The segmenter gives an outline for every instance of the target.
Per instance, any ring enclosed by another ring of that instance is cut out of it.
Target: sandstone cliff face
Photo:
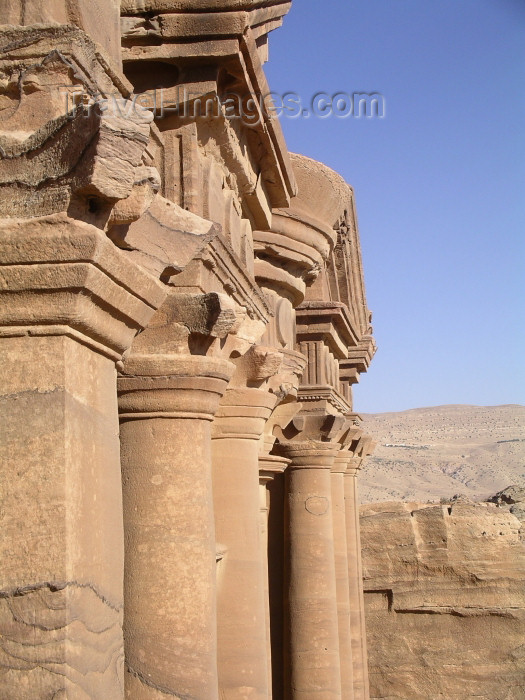
[[[482,699],[487,700],[523,700],[525,696],[525,549],[520,539],[520,521],[507,508],[485,503],[458,502],[446,505],[428,506],[416,503],[389,502],[362,506],[360,512],[371,698],[414,700],[441,698],[448,700]]]

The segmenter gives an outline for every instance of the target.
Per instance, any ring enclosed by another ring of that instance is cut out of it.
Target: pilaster
[[[6,697],[17,697],[21,687],[28,687],[30,694],[71,697],[87,696],[101,700],[122,698],[123,537],[115,362],[130,345],[134,335],[147,324],[165,295],[164,286],[126,259],[99,229],[61,214],[50,217],[0,221],[2,269],[0,299],[0,350],[3,372],[2,401],[5,405],[2,438],[4,494],[2,516],[0,632],[5,642],[1,655],[0,685]]]

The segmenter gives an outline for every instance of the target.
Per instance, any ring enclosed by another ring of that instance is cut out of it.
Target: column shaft
[[[218,657],[220,694],[224,700],[265,700],[269,697],[264,568],[262,562],[259,505],[259,440],[266,422],[276,401],[275,397],[262,390],[255,389],[233,390],[227,391],[214,424],[214,438],[212,442],[213,464],[213,483],[217,542],[225,552],[219,568],[218,593]]]
[[[231,363],[204,357],[190,357],[179,363],[174,359],[170,377],[120,377],[119,382],[125,539],[125,608],[126,696],[133,700],[157,700],[164,697],[190,697],[196,700],[211,700],[218,697],[216,619],[216,549],[211,476],[211,421],[230,374]],[[181,376],[172,376],[177,365]]]
[[[287,470],[287,512],[286,537],[288,560],[287,589],[288,638],[287,642],[289,671],[287,687],[289,700],[341,700],[341,680],[336,590],[330,471],[337,448],[330,443],[307,443],[301,446],[287,447],[284,453],[293,461]]]
[[[340,460],[336,457],[336,465],[331,474],[331,479],[333,510],[334,546],[338,617],[342,696],[343,700],[354,700],[352,651],[350,623],[350,601],[348,555],[346,525],[344,491],[344,473],[348,459]]]
[[[260,483],[259,487],[260,505],[260,530],[261,562],[263,573],[265,616],[266,648],[267,658],[268,686],[268,698],[272,699],[272,673],[271,650],[270,621],[269,594],[269,573],[268,550],[268,526],[269,504],[269,495],[267,485],[271,479],[260,473]]]
[[[280,700],[284,697],[283,670],[283,621],[284,611],[283,600],[284,578],[284,472],[289,462],[285,457],[266,455],[259,459],[261,485],[264,484],[265,519],[263,524],[264,536],[263,567],[265,568],[266,586],[265,592],[267,641],[269,664],[269,696]],[[261,494],[261,508],[263,503]]]
[[[284,686],[285,681],[284,652],[284,638],[285,616],[284,598],[285,536],[285,514],[284,510],[285,488],[285,475],[281,473],[276,475],[268,486],[270,501],[268,519],[268,558],[269,580],[269,604],[272,675],[272,691],[274,700],[281,700],[285,697]]]
[[[354,690],[355,700],[368,700],[369,696],[368,671],[364,609],[359,518],[356,470],[351,468],[344,477],[345,487],[345,502],[348,552],[350,600],[351,611],[350,616],[352,643]]]

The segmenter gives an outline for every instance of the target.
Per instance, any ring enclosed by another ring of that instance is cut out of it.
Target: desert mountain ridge
[[[364,428],[378,443],[374,453],[366,462],[360,478],[361,503],[367,503],[391,500],[433,502],[459,495],[472,500],[483,500],[512,484],[525,485],[525,406],[518,404],[483,406],[453,404],[448,405],[410,409],[402,411],[362,415]]]

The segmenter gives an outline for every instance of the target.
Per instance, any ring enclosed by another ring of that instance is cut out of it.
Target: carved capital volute
[[[257,388],[268,387],[268,381],[280,372],[283,362],[283,353],[273,348],[253,344],[245,354],[235,360],[237,370],[232,381],[232,387],[238,387],[249,386]]]
[[[143,373],[164,375],[170,374],[169,365],[171,357],[176,360],[179,355],[202,355],[221,356],[225,359],[230,359],[214,346],[231,333],[235,333],[245,317],[245,311],[225,295],[216,293],[202,294],[184,294],[171,290],[146,329],[134,340],[133,345],[120,369],[124,374],[129,373],[136,375]]]
[[[349,460],[348,462],[347,475],[356,477],[362,466],[366,457],[371,455],[376,446],[371,436],[367,435],[360,429],[353,429],[357,430],[344,448],[344,452],[348,455]]]
[[[269,455],[276,441],[278,434],[297,416],[303,405],[291,400],[290,402],[281,403],[276,406],[265,425],[264,433],[262,437],[261,451],[263,455]]]
[[[317,413],[301,413],[293,418],[282,430],[277,425],[275,431],[280,443],[288,443],[297,442],[304,443],[305,441],[322,442],[332,442],[336,445],[343,435],[347,432],[348,426],[348,422],[344,417],[323,412]]]

